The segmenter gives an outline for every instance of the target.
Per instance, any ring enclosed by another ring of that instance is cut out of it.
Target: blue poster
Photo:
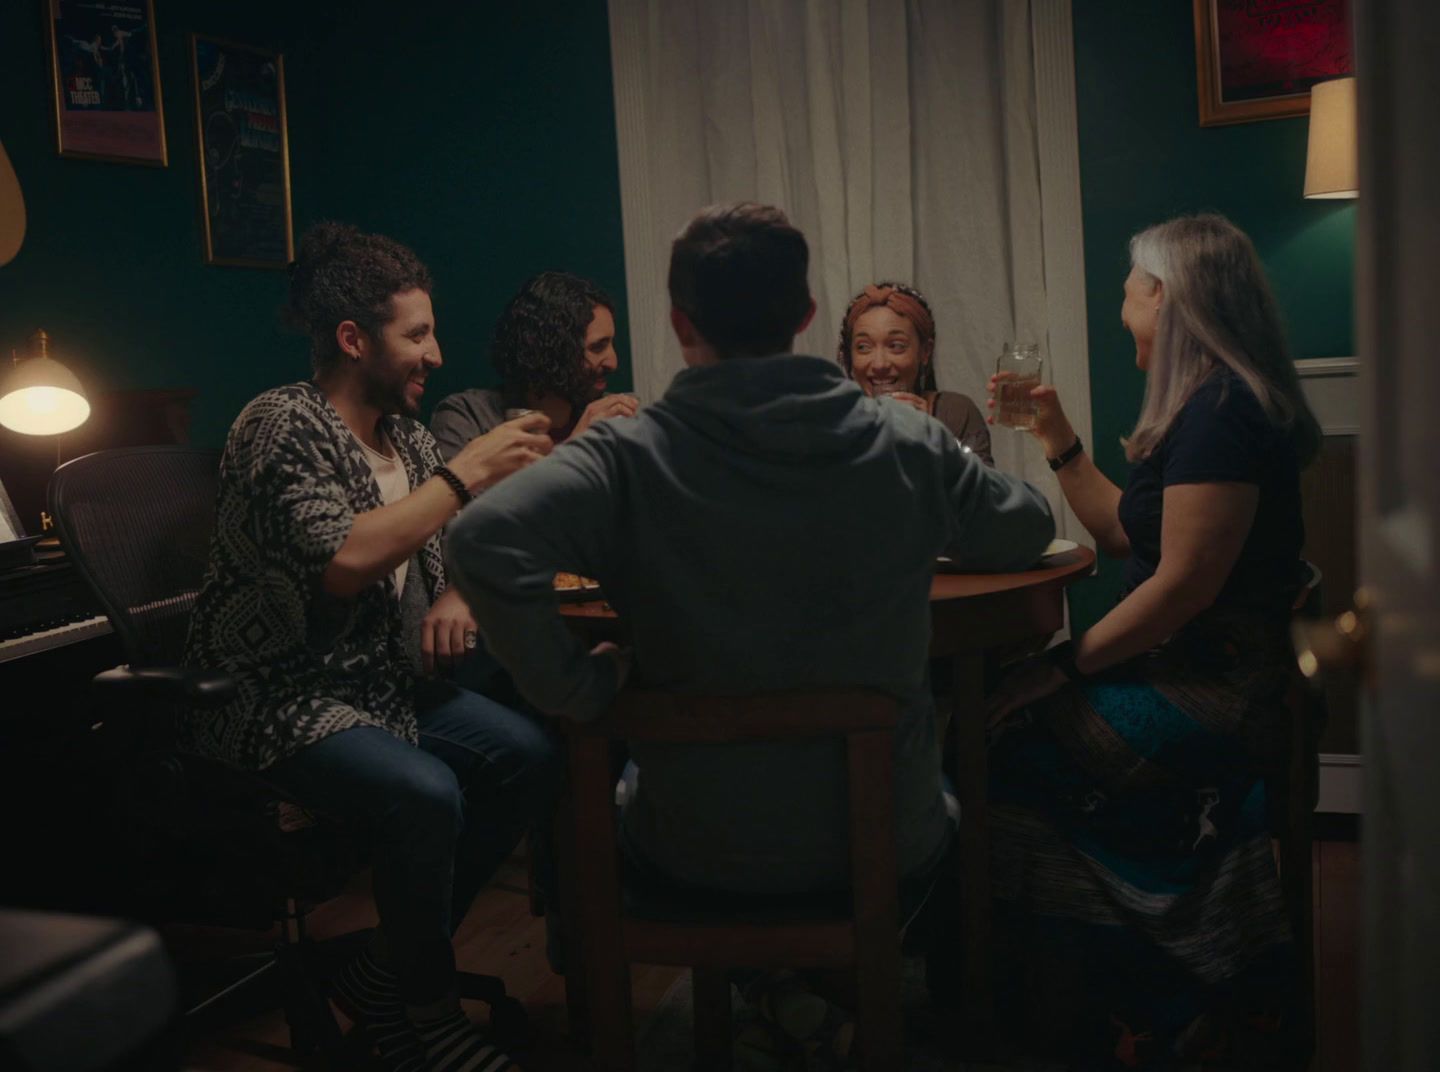
[[[279,55],[193,35],[192,44],[197,103],[198,136],[204,195],[206,263],[283,268],[293,259],[287,137],[285,115],[283,58]]]

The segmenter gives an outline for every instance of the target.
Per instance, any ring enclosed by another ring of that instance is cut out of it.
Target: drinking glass
[[[996,422],[1017,429],[1031,429],[1035,426],[1038,407],[1030,392],[1042,382],[1043,361],[1036,343],[1007,343],[996,364],[997,383],[996,388]]]

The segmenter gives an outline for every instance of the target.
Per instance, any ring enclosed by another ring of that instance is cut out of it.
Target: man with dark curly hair
[[[238,698],[222,710],[185,716],[182,730],[191,749],[261,775],[302,805],[364,829],[372,845],[374,896],[380,919],[375,941],[335,980],[335,997],[366,1027],[387,1067],[408,1070],[509,1069],[510,1061],[466,1019],[458,1001],[451,937],[477,892],[552,797],[558,771],[553,745],[533,720],[447,681],[443,675],[477,647],[476,626],[465,603],[446,583],[440,530],[471,497],[550,452],[547,419],[537,412],[475,439],[443,465],[430,434],[416,419],[428,374],[441,365],[428,270],[411,250],[388,238],[327,222],[306,233],[290,278],[289,320],[311,337],[314,379],[266,391],[246,406],[230,431],[221,464],[216,533],[187,644],[187,662],[228,672],[239,681]]]
[[[491,361],[501,381],[498,389],[470,389],[447,397],[437,405],[430,426],[443,456],[451,457],[474,438],[502,424],[506,410],[527,409],[542,412],[550,419],[550,437],[556,444],[581,435],[597,420],[635,416],[638,401],[629,394],[605,394],[609,377],[619,367],[614,345],[616,329],[613,302],[595,283],[566,272],[545,271],[527,280],[507,305],[496,324],[491,347]]]

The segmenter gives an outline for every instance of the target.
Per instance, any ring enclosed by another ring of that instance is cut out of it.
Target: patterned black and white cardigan
[[[358,725],[377,726],[413,744],[417,739],[413,664],[408,657],[393,577],[388,575],[348,600],[330,596],[321,587],[321,575],[349,534],[355,515],[381,507],[380,491],[358,442],[315,384],[300,383],[269,390],[250,402],[231,428],[221,462],[216,524],[206,576],[195,606],[186,649],[186,664],[229,672],[239,680],[238,698],[218,711],[193,711],[181,716],[181,741],[191,750],[248,770],[260,770],[331,734]],[[384,419],[386,432],[402,460],[413,489],[441,464],[431,433],[417,421],[395,415]],[[439,532],[415,556],[431,603],[446,585]]]

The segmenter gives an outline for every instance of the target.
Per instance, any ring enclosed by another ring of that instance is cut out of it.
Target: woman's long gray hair
[[[1257,255],[1248,236],[1222,216],[1209,214],[1175,218],[1142,230],[1130,240],[1131,265],[1164,287],[1141,414],[1130,436],[1123,441],[1129,461],[1143,460],[1157,447],[1196,388],[1219,367],[1226,366],[1246,383],[1274,424],[1289,430],[1302,467],[1318,453],[1321,431],[1305,399],[1282,330],[1278,308]]]

